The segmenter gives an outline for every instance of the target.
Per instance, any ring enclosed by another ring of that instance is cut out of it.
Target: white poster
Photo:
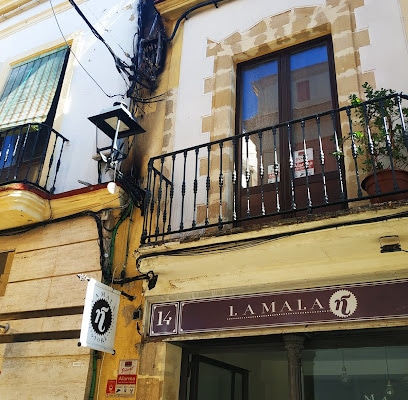
[[[114,354],[114,343],[116,328],[118,311],[120,299],[120,292],[106,285],[91,278],[88,282],[83,316],[80,337],[80,346],[87,347],[97,350]]]
[[[304,160],[304,154],[305,154],[304,150],[298,150],[294,152],[295,164],[295,178],[298,178],[306,176],[306,172]],[[308,169],[307,171],[309,176],[314,175],[314,165],[313,152],[313,148],[307,148],[306,153],[308,161]]]
[[[275,183],[276,181],[275,169],[275,165],[273,164],[267,166],[268,176],[268,184],[271,183]],[[279,183],[280,179],[280,165],[278,165],[278,178],[277,180]]]

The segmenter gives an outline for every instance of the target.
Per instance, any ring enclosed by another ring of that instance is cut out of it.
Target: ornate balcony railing
[[[68,140],[56,131],[44,124],[27,124],[8,129],[0,132],[0,185],[19,182],[32,184],[50,193],[54,193],[57,176],[60,166],[64,145]]]
[[[352,203],[363,200],[377,202],[385,200],[385,194],[394,194],[393,200],[408,197],[408,188],[397,181],[397,173],[408,165],[408,134],[406,124],[408,112],[403,106],[408,99],[407,95],[398,94],[295,119],[291,121],[161,155],[150,159],[148,167],[148,179],[146,191],[142,243],[157,242],[189,234],[220,230],[230,227],[273,221],[278,219],[320,214],[346,208]],[[383,168],[390,171],[391,188],[384,188],[380,183]],[[363,188],[368,189],[364,177],[371,174],[373,178],[374,194],[368,194]]]

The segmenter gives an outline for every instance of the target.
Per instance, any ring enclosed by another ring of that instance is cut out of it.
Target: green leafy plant
[[[391,161],[395,169],[406,169],[408,166],[408,156],[407,147],[408,143],[407,134],[404,130],[402,119],[407,120],[408,114],[408,108],[400,106],[398,93],[392,89],[374,89],[367,82],[362,85],[366,99],[364,102],[355,94],[350,95],[349,99],[353,108],[353,113],[356,119],[352,123],[357,126],[358,130],[351,132],[351,139],[355,147],[355,152],[357,156],[364,156],[363,164],[363,171],[368,173],[373,172],[374,168],[377,170],[383,170],[391,167]]]

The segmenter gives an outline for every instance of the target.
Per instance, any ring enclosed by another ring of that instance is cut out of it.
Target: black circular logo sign
[[[108,302],[104,299],[98,299],[93,305],[91,312],[91,323],[92,327],[96,334],[101,335],[105,335],[109,330],[112,324],[112,310]]]

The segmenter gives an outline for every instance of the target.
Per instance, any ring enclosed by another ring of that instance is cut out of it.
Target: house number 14
[[[170,316],[171,312],[172,311],[168,311],[164,317],[163,316],[163,311],[159,311],[158,314],[158,319],[157,326],[162,326],[163,324],[163,322],[169,326],[172,319],[171,314]]]

